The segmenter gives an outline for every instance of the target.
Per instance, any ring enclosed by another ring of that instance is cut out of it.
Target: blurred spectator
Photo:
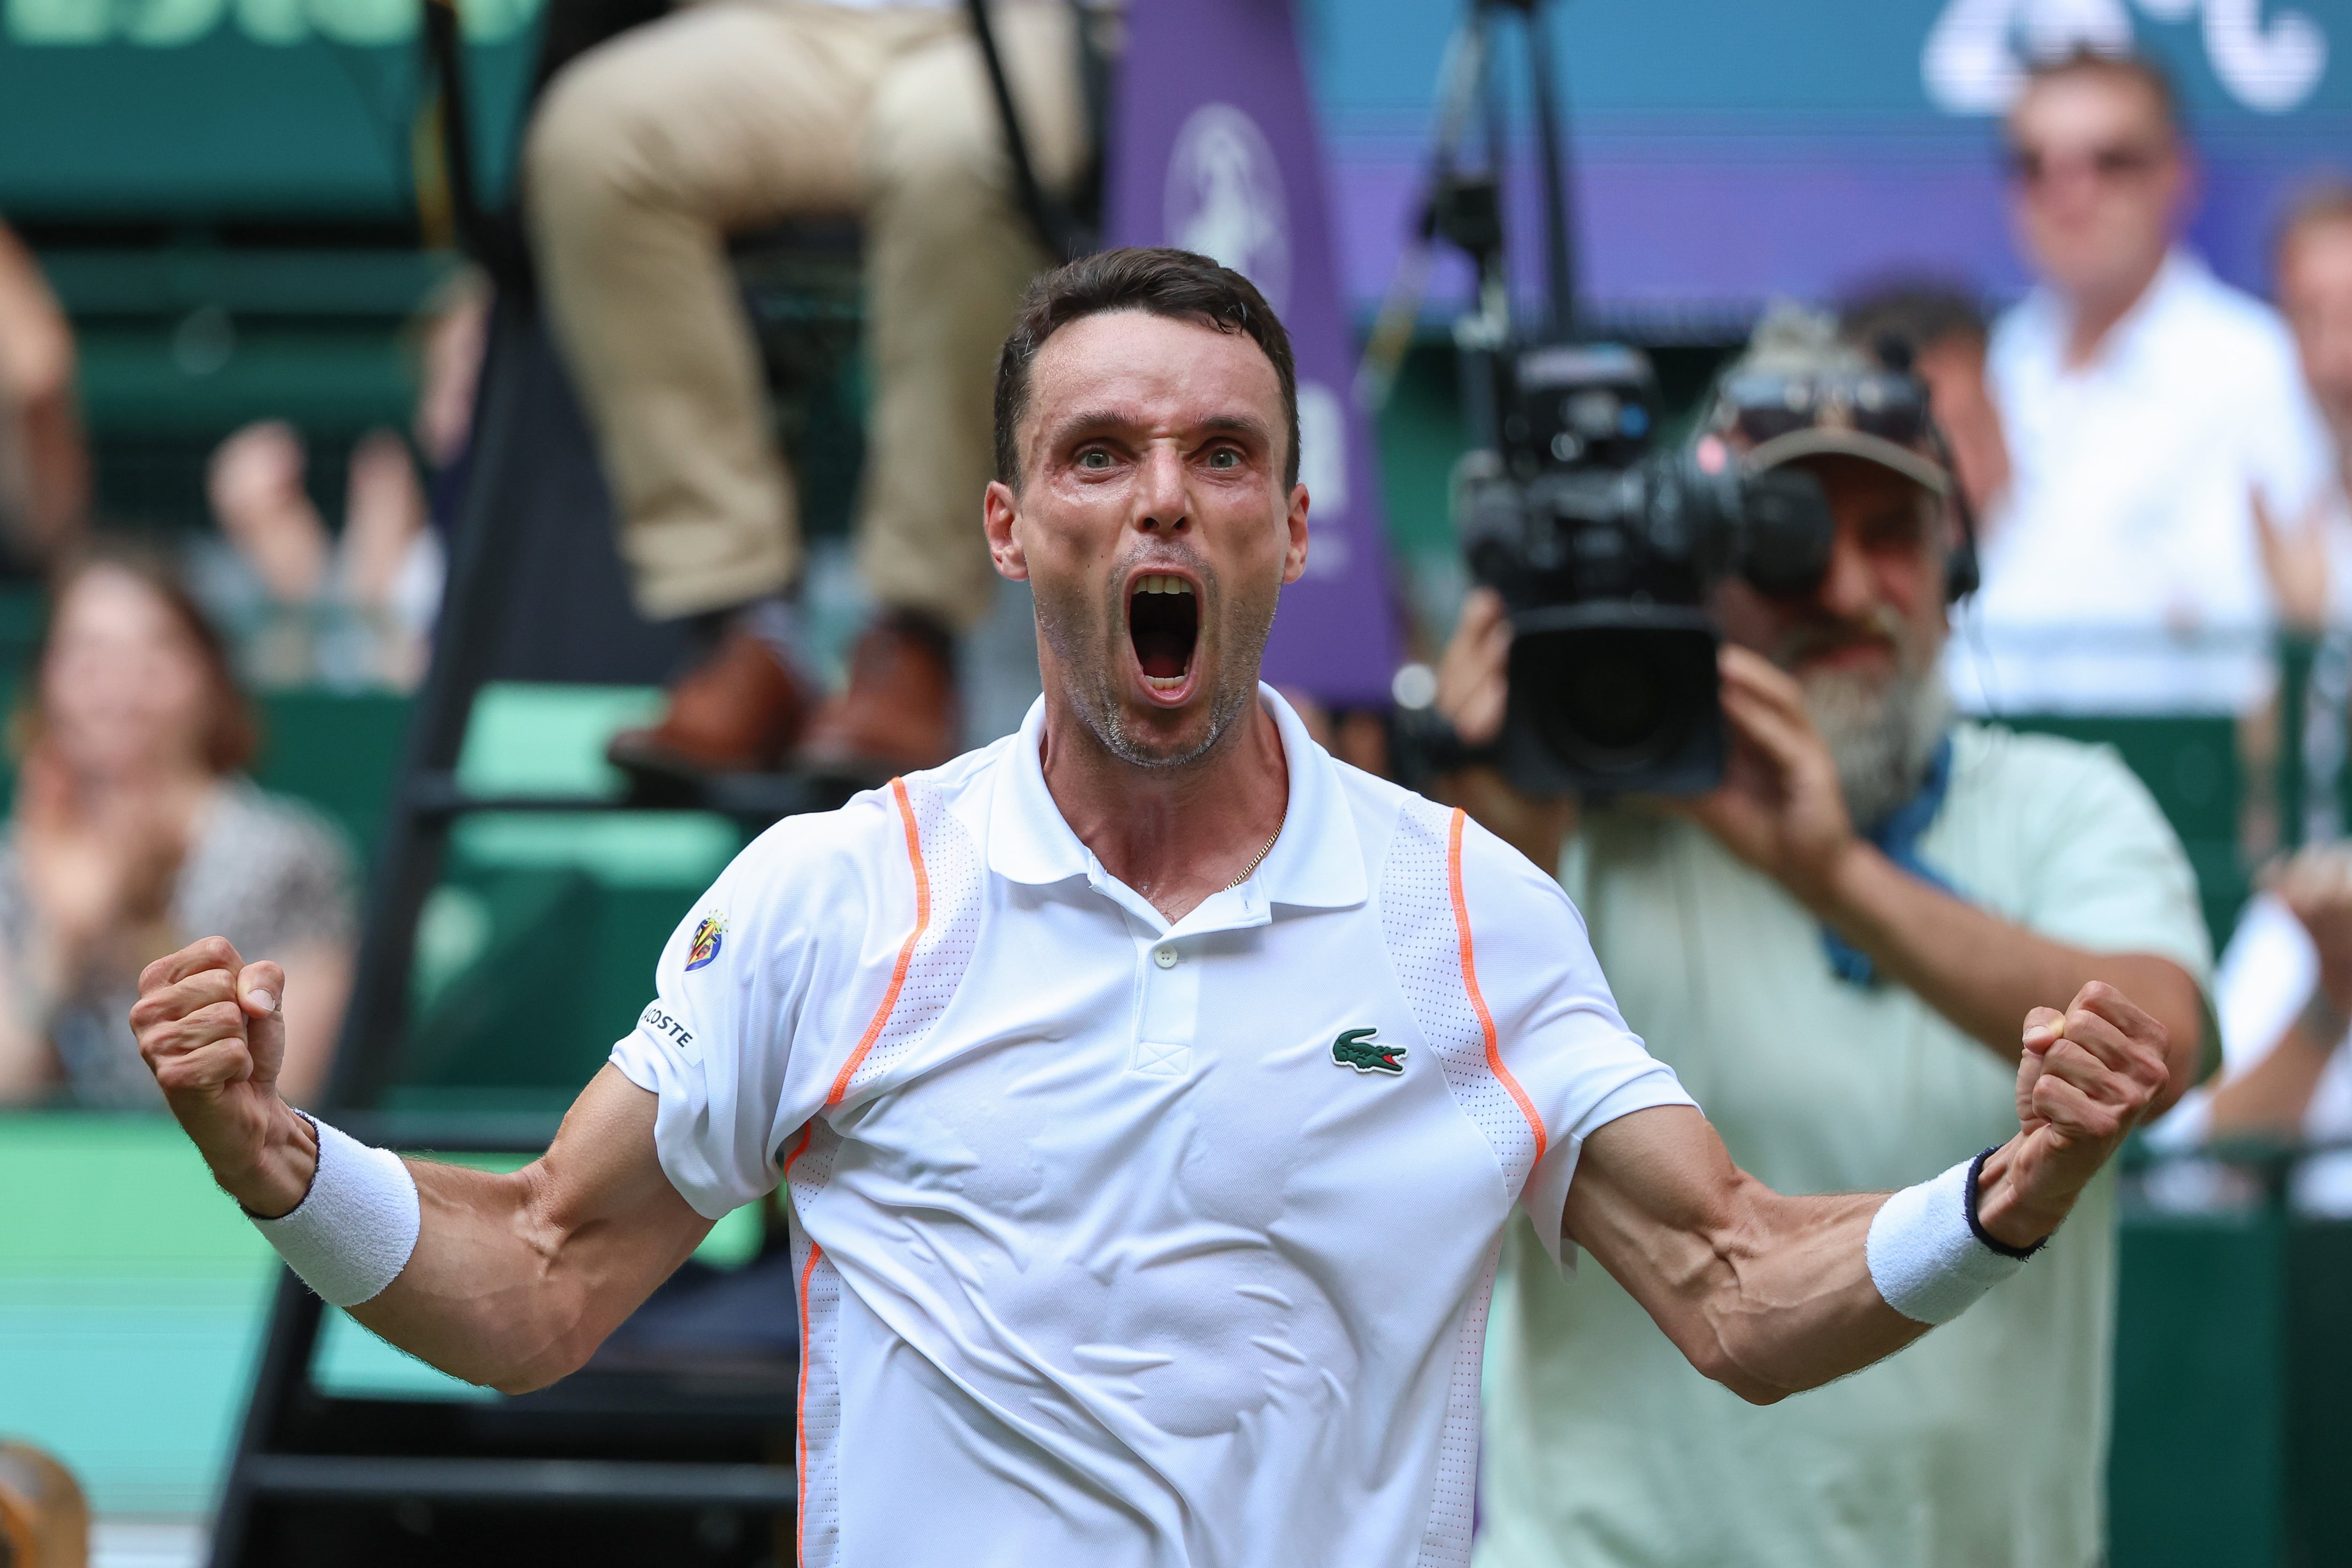
[[[194,550],[190,566],[201,598],[238,633],[245,675],[261,685],[413,688],[422,678],[446,573],[446,553],[406,440],[391,428],[368,431],[352,453],[346,474],[343,526],[333,537],[306,488],[307,446],[299,430],[284,420],[249,424],[227,438],[213,455],[207,494],[226,549]],[[465,455],[488,307],[488,287],[468,273],[442,291],[425,312],[417,337],[419,390],[410,429],[416,450],[436,477],[449,472]]]
[[[964,8],[912,0],[693,5],[588,51],[553,79],[526,151],[526,200],[553,321],[601,445],[640,612],[654,619],[689,619],[711,650],[677,686],[660,723],[614,738],[612,760],[628,769],[676,774],[773,768],[796,752],[807,764],[882,773],[937,765],[957,748],[953,638],[983,617],[997,591],[978,524],[979,498],[995,470],[991,443],[993,363],[1025,281],[1045,259],[1011,195],[1004,135]],[[881,611],[852,654],[849,689],[819,710],[793,594],[803,566],[793,489],[767,429],[756,351],[725,258],[724,237],[795,217],[856,216],[864,225],[874,393],[859,518],[859,567]],[[1031,0],[992,8],[1005,64],[1044,181],[1067,180],[1084,143],[1072,5]]]
[[[87,1568],[89,1561],[89,1513],[85,1495],[72,1473],[48,1453],[24,1442],[0,1440],[0,1568]]]
[[[88,522],[91,479],[77,402],[75,349],[69,327],[35,260],[8,228],[0,224],[0,565],[37,574],[76,544]]]
[[[1962,290],[1929,282],[1897,282],[1874,289],[1851,300],[1841,315],[1841,330],[1848,341],[1885,360],[1893,343],[1909,356],[1913,371],[1928,385],[1932,413],[1948,445],[1957,477],[1979,528],[2005,495],[2011,473],[2006,441],[1987,383],[1988,327],[1976,300]]]
[[[289,973],[285,1093],[299,1103],[321,1089],[349,981],[351,934],[348,859],[334,834],[303,806],[263,793],[241,771],[257,749],[256,720],[236,686],[222,646],[187,595],[161,565],[128,552],[94,554],[60,579],[28,699],[16,721],[20,763],[13,817],[0,836],[0,1099],[42,1100],[59,1089],[71,1103],[133,1108],[161,1105],[127,1022],[142,965],[204,932],[223,931],[246,953],[283,963]]]
[[[1995,326],[1989,371],[2013,466],[2010,502],[1986,539],[1983,588],[1973,612],[1985,636],[1956,642],[1948,669],[1963,705],[1980,710],[2244,711],[2263,700],[2269,683],[2263,635],[2273,616],[2248,496],[2258,491],[2275,516],[2301,515],[2324,468],[2324,448],[2283,323],[2267,306],[2222,284],[2174,241],[2191,192],[2189,159],[2168,81],[2141,60],[2078,53],[2033,70],[2007,124],[2020,236],[2042,283]],[[2096,605],[2084,604],[2084,584],[2100,585]]]
[[[2303,630],[2317,630],[2327,618],[2330,605],[2352,595],[2352,563],[2346,557],[2352,545],[2352,186],[2322,190],[2301,202],[2282,227],[2273,258],[2276,296],[2294,335],[2301,373],[2329,437],[2329,471],[2299,518],[2279,519],[2258,491],[2253,512],[2283,619]]]
[[[2240,920],[2218,973],[2217,994],[2225,1053],[2225,1077],[2210,1096],[2189,1102],[2161,1131],[2165,1146],[2256,1135],[2289,1141],[2338,1142],[2352,1138],[2352,1055],[2343,1048],[2352,1020],[2352,847],[2339,845],[2303,851],[2273,872]],[[2348,578],[2338,547],[2352,523],[2352,189],[2334,189],[2306,198],[2283,227],[2275,257],[2278,298],[2294,330],[2302,372],[2330,430],[2334,478],[2296,526],[2285,529],[2261,513],[2265,546],[2283,590],[2283,613],[2307,628],[2321,624],[2333,584],[2338,594]],[[2352,1157],[2338,1153],[2306,1162],[2294,1179],[2295,1202],[2307,1211],[2352,1215]]]

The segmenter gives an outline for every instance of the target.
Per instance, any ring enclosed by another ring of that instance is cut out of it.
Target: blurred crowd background
[[[1118,101],[1051,64],[1170,36],[1152,9],[1010,5],[1003,45],[1044,191],[1008,210],[987,95],[952,9],[790,5],[791,48],[713,0],[635,55],[558,68],[631,7],[462,0],[436,51],[432,6],[391,0],[0,0],[0,689],[8,709],[0,917],[0,1427],[67,1455],[92,1495],[105,1561],[192,1561],[247,1389],[270,1269],[171,1139],[124,1019],[141,964],[204,932],[287,964],[290,1098],[530,1130],[556,1111],[635,1014],[659,940],[778,794],[696,795],[705,784],[925,765],[1013,729],[1037,685],[1025,597],[988,575],[964,514],[988,472],[986,374],[1011,298],[1099,175],[1109,222],[1160,201],[1119,164]],[[1941,676],[1960,712],[2116,747],[2185,846],[2212,952],[2217,1068],[2136,1154],[2122,1243],[2113,1562],[2271,1562],[2352,1531],[2321,1504],[2352,1382],[2340,1335],[2352,1291],[2352,9],[2338,0],[1913,0],[1873,5],[1567,0],[1543,16],[1565,104],[1580,326],[1651,353],[1679,439],[1718,372],[1776,303],[1827,311],[1852,343],[1898,342],[1930,391],[1979,529],[1983,586],[1957,610]],[[1469,438],[1457,321],[1475,307],[1469,268],[1423,223],[1433,115],[1459,15],[1436,0],[1306,0],[1296,11],[1314,184],[1229,127],[1169,236],[1246,270],[1293,319],[1332,313],[1349,374],[1307,388],[1307,479],[1334,541],[1307,587],[1378,629],[1366,652],[1275,663],[1341,756],[1386,770],[1397,701],[1421,707],[1468,587],[1449,499]],[[709,93],[702,162],[645,152],[663,86],[765,49],[832,73]],[[320,1387],[458,1395],[331,1315],[314,1363]],[[486,359],[512,390],[560,365],[571,384],[486,451]],[[1531,215],[1540,169],[1521,108],[1499,125],[1509,211]],[[539,805],[432,819],[419,762],[446,742],[441,786]],[[456,731],[425,739],[437,643],[467,664]],[[370,959],[362,942],[407,865],[414,931]],[[745,1215],[713,1238],[714,1270],[760,1256],[769,1222]],[[882,131],[860,147],[824,95],[853,77]],[[471,569],[471,648],[454,653],[443,597]],[[1530,296],[1543,270],[1534,225],[1514,222],[1505,241]],[[543,474],[529,515],[482,500]],[[823,147],[774,169],[742,144]],[[2020,103],[2031,63],[2071,61]]]

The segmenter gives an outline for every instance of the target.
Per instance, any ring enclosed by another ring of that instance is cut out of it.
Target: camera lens
[[[1711,783],[1717,763],[1715,636],[1696,611],[1616,605],[1530,616],[1584,619],[1584,625],[1522,626],[1513,642],[1509,673],[1515,718],[1530,732],[1540,754],[1520,757],[1517,771],[1531,784],[1553,783],[1554,787],[1640,790],[1702,788]]]
[[[1642,633],[1614,632],[1591,637],[1564,675],[1548,742],[1565,753],[1588,752],[1627,756],[1643,754],[1660,741],[1661,731],[1674,727],[1661,670],[1643,658]]]

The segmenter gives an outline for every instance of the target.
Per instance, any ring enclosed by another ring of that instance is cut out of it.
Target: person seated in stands
[[[424,674],[446,571],[446,555],[416,458],[437,481],[458,467],[466,451],[490,299],[486,280],[466,272],[443,289],[420,317],[415,335],[419,391],[407,439],[387,426],[368,431],[352,449],[346,470],[342,529],[332,535],[306,486],[308,443],[299,427],[283,419],[257,420],[234,433],[214,452],[207,476],[207,496],[222,537],[193,546],[189,568],[200,599],[237,635],[244,674],[263,686],[414,689]]]
[[[233,929],[300,976],[288,1004],[284,1092],[300,1103],[322,1089],[351,974],[352,929],[349,859],[333,831],[299,804],[262,792],[242,772],[258,743],[255,717],[235,684],[223,644],[165,567],[134,552],[108,550],[89,555],[61,576],[28,694],[13,728],[20,759],[12,818],[0,833],[0,1100],[138,1108],[162,1105],[125,1020],[142,967],[201,931]]]
[[[1907,354],[1913,372],[1927,385],[1933,416],[1948,443],[1956,479],[1975,519],[1980,541],[2009,487],[2010,468],[2006,439],[1987,383],[1988,324],[1979,303],[1968,291],[1940,282],[1897,280],[1869,290],[1850,300],[1840,314],[1841,332],[1849,342],[1883,358],[1891,351]]]
[[[611,758],[625,769],[677,775],[805,766],[877,774],[939,765],[961,747],[953,639],[982,617],[996,592],[975,510],[993,470],[991,403],[994,361],[1024,284],[1046,259],[1013,202],[1007,145],[976,40],[961,6],[919,1],[778,5],[723,0],[689,6],[591,48],[551,79],[525,149],[524,198],[550,313],[602,451],[638,610],[650,620],[688,619],[709,651],[675,688],[658,724],[615,737]],[[793,482],[770,437],[756,349],[727,263],[726,237],[796,218],[852,216],[863,223],[872,406],[857,530],[860,572],[879,610],[853,651],[847,689],[822,705],[802,647],[793,594],[803,563]],[[1055,0],[997,4],[994,26],[1041,180],[1058,186],[1073,176],[1084,142],[1073,8]]]
[[[0,224],[0,568],[37,574],[79,542],[86,529],[90,502],[90,469],[79,419],[76,388],[76,353],[70,327],[34,258],[5,224]]]
[[[1987,540],[1969,658],[1949,667],[1961,704],[1974,710],[2243,713],[2263,702],[2270,687],[2266,635],[2275,616],[2248,497],[2258,492],[2278,515],[2299,514],[2323,469],[2324,444],[2297,374],[2287,328],[2266,304],[2221,283],[2176,240],[2191,193],[2189,161],[2170,86],[2156,68],[2137,58],[2079,52],[2034,68],[2007,121],[2017,226],[2040,285],[1995,324],[1988,367],[2013,468],[2008,505]],[[2085,608],[2083,584],[2099,584],[2098,604]]]

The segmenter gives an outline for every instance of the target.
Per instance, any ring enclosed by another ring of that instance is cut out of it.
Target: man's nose
[[[1178,532],[1189,526],[1189,490],[1182,456],[1170,445],[1155,444],[1147,449],[1141,463],[1138,493],[1138,526],[1147,531]]]
[[[1817,595],[1822,608],[1836,616],[1851,618],[1864,613],[1878,598],[1875,580],[1867,552],[1843,528],[1833,538],[1827,568]]]

